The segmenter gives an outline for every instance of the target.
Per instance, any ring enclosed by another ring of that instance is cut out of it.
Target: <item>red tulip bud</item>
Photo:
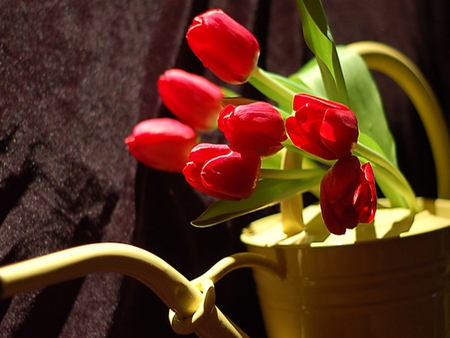
[[[187,32],[186,37],[189,45],[192,50],[201,61],[205,67],[209,69],[225,82],[238,84],[246,82],[248,78],[252,73],[256,66],[258,61],[260,50],[259,45],[256,39],[248,30],[226,14],[221,9],[213,9],[195,17]]]
[[[374,176],[370,162],[361,166],[358,158],[354,156],[348,156],[337,161],[329,171],[324,175],[321,183],[320,198],[323,219],[330,232],[336,234],[344,234],[347,228],[351,229],[355,227],[360,223],[366,223],[371,222],[374,218],[376,210],[376,192]]]
[[[278,111],[271,105],[265,102],[257,102],[249,104],[236,106],[232,105],[226,106],[220,113],[218,123],[219,129],[223,131],[226,138],[231,144],[249,149],[255,151],[262,156],[269,156],[274,154],[283,148],[282,142],[287,138],[284,126],[284,122]]]
[[[202,143],[193,148],[189,156],[189,160],[183,170],[183,173],[188,183],[193,187],[207,194],[221,199],[232,200],[239,200],[249,197],[253,192],[256,187],[259,175],[261,160],[258,154],[249,150],[237,147],[220,144],[214,144]]]
[[[295,116],[289,117],[286,121],[286,129],[294,145],[312,154],[327,160],[331,160],[345,157],[351,155],[356,144],[359,134],[356,115],[347,107],[341,104],[305,94],[299,94],[295,96],[293,107],[295,111]]]
[[[177,120],[168,118],[158,118],[143,121],[137,124],[134,128],[132,134],[125,139],[125,141],[131,154],[138,160],[146,165],[159,170],[173,172],[181,172],[187,161],[190,151],[198,142],[197,134],[192,128]]]
[[[211,130],[216,126],[217,116],[222,108],[221,101],[223,94],[219,86],[216,85],[205,78],[198,75],[192,74],[179,69],[170,69],[160,76],[157,83],[160,96],[165,106],[175,115],[181,120],[196,130],[205,131]]]

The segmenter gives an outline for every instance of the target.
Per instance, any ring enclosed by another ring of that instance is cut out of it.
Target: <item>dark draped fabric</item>
[[[220,7],[253,32],[261,43],[261,67],[288,75],[312,57],[300,35],[300,22],[293,0],[188,1],[172,0],[97,0],[23,1],[4,0],[0,4],[0,262],[4,265],[83,244],[108,241],[130,243],[148,250],[161,257],[189,278],[195,278],[222,257],[245,250],[239,239],[240,229],[265,212],[253,214],[212,228],[196,229],[188,223],[201,213],[210,200],[189,187],[181,175],[161,172],[140,165],[129,155],[123,141],[138,121],[159,116],[171,116],[161,103],[155,84],[159,75],[169,68],[176,67],[204,75],[220,84],[210,72],[205,70],[188,48],[184,36],[187,27],[195,15],[209,8]],[[18,295],[0,302],[0,337],[174,337],[167,318],[168,310],[159,298],[141,284],[130,278],[114,274],[96,273],[86,277]],[[449,25],[450,3],[446,0],[371,0],[323,0],[336,43],[370,40],[385,42],[405,53],[420,66],[436,91],[446,113],[450,108]],[[377,75],[392,129],[398,142],[400,165],[420,196],[436,196],[434,169],[429,147],[418,117],[407,98],[392,81],[383,76]],[[217,284],[217,305],[252,337],[265,337],[250,270],[234,271]],[[249,86],[235,88],[243,95],[259,98],[258,94]]]

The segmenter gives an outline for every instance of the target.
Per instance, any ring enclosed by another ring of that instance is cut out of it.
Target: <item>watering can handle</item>
[[[406,56],[397,50],[387,45],[381,43],[369,41],[363,41],[347,45],[348,48],[356,52],[363,58],[369,69],[380,71],[394,80],[405,92],[415,107],[422,121],[430,143],[436,169],[438,192],[438,198],[450,199],[450,176],[447,169],[450,168],[450,136],[445,119],[440,106],[432,89],[425,77],[415,64]]]
[[[155,292],[171,311],[170,316],[172,327],[179,334],[195,333],[200,337],[248,337],[245,333],[220,312],[214,304],[215,300],[214,283],[230,271],[243,267],[256,267],[262,268],[276,275],[281,275],[277,264],[261,255],[250,253],[241,253],[227,257],[217,263],[203,275],[191,282],[162,259],[147,251],[128,244],[116,243],[98,243],[85,245],[68,249],[6,266],[0,268],[0,298],[6,298],[42,287],[85,276],[95,272],[111,272],[123,274],[135,278]]]

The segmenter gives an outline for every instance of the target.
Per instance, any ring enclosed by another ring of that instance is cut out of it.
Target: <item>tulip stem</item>
[[[303,197],[301,193],[293,196],[282,201],[280,204],[283,231],[286,235],[290,236],[298,233],[306,229],[305,228],[303,217]],[[283,153],[282,166],[281,170],[297,169],[301,168],[302,164],[303,157],[299,154],[295,152],[287,150]]]
[[[385,158],[377,152],[366,146],[360,143],[358,143],[355,149],[356,153],[365,158],[374,165],[375,174],[382,176],[382,179],[386,180],[390,187],[396,191],[396,194],[402,196],[411,212],[415,213],[419,211],[419,207],[417,204],[416,195],[407,180],[400,171]]]
[[[259,91],[266,96],[279,103],[278,104],[282,107],[290,107],[292,110],[292,105],[293,99],[296,93],[273,78],[270,73],[258,67],[256,67],[249,79],[249,83],[253,86]]]
[[[318,168],[316,169],[283,169],[285,170],[279,169],[261,169],[259,177],[269,179],[309,179],[314,178],[319,176],[323,176],[324,173],[324,169]]]

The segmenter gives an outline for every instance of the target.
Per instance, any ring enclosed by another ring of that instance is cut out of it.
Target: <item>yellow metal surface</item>
[[[274,338],[371,337],[375,338],[396,337],[447,337],[450,332],[450,318],[446,310],[450,305],[450,218],[450,202],[446,200],[420,200],[418,203],[431,209],[420,212],[412,223],[403,228],[401,222],[408,218],[408,209],[384,209],[379,211],[370,236],[359,236],[356,230],[348,231],[346,235],[308,238],[303,234],[287,237],[283,231],[280,215],[273,215],[252,223],[243,233],[241,238],[251,252],[263,255],[279,264],[286,272],[285,278],[281,279],[253,270],[268,337]],[[305,222],[312,220],[320,211],[316,205],[305,209]]]

